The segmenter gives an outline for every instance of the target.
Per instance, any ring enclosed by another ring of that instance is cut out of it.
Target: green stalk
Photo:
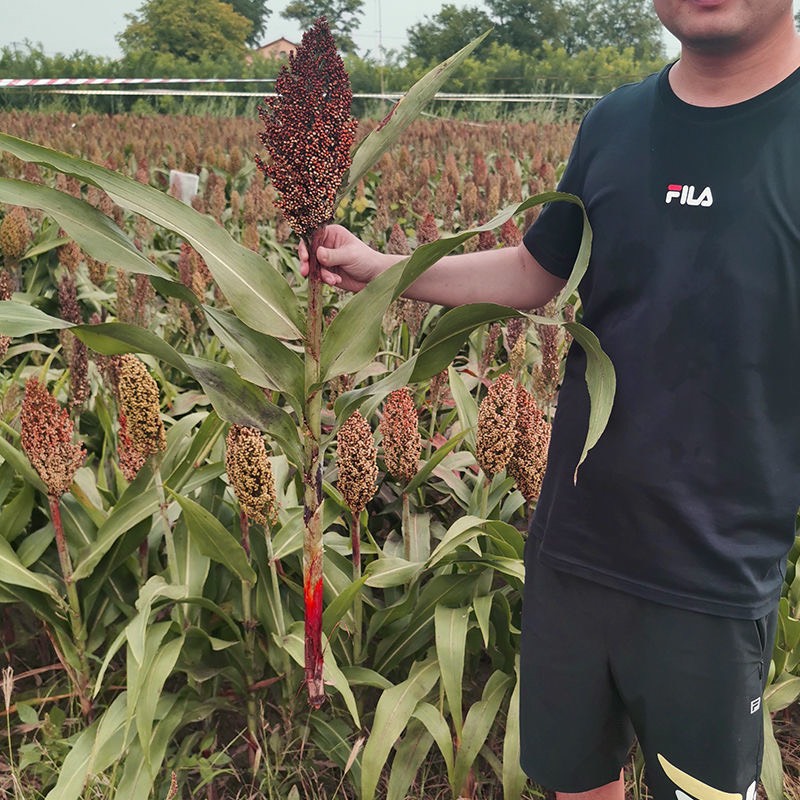
[[[259,725],[257,702],[253,692],[255,661],[255,623],[252,612],[252,584],[248,581],[242,579],[242,604],[243,624],[245,632],[244,644],[245,654],[245,669],[246,713],[248,731],[250,738],[250,761],[251,771],[255,772],[260,746],[258,737]],[[240,525],[242,546],[250,560],[249,520],[245,511],[240,511]]]
[[[362,572],[360,545],[360,513],[352,514],[351,532],[352,554],[352,573],[354,583],[361,579]],[[361,658],[362,642],[363,609],[361,591],[355,597],[353,610],[354,620],[353,653],[353,663],[358,664]]]
[[[320,359],[322,336],[322,284],[316,251],[321,229],[305,238],[309,257],[307,325],[305,344],[305,403],[303,425],[304,457],[303,473],[304,493],[304,549],[303,553],[305,624],[305,676],[310,704],[317,709],[325,700],[323,677],[322,629],[323,561],[321,514],[322,490],[322,464],[320,452],[321,434],[321,409],[322,395],[319,383],[321,374]]]
[[[76,686],[82,713],[88,720],[92,715],[92,704],[88,688],[91,683],[87,655],[87,645],[88,635],[82,615],[77,589],[73,579],[73,570],[64,532],[58,496],[48,494],[49,507],[55,533],[55,537],[62,575],[66,589],[68,602],[68,616],[73,637],[75,641],[78,660],[76,680]]]
[[[401,525],[404,553],[404,557],[406,561],[411,561],[411,535],[410,506],[409,498],[407,492],[403,490],[402,497],[402,518]]]
[[[171,528],[167,514],[168,504],[166,500],[160,466],[160,456],[156,455],[152,460],[152,466],[155,485],[159,501],[159,517],[162,523],[163,532],[167,554],[167,564],[170,581],[173,585],[180,585],[180,578],[177,555]]]

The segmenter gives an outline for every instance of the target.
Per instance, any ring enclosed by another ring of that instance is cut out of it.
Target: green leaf
[[[405,800],[416,775],[427,756],[434,739],[419,720],[412,720],[407,727],[406,734],[398,745],[392,763],[387,790],[386,800]]]
[[[772,725],[772,719],[765,703],[762,707],[763,713],[764,748],[762,765],[761,780],[765,788],[768,800],[783,800],[784,794],[784,776],[781,752],[775,737]]]
[[[509,702],[503,741],[502,772],[503,792],[503,800],[520,800],[528,781],[527,776],[520,766],[520,727],[519,704],[520,679],[519,670],[519,656],[515,663],[515,685]]]
[[[23,532],[30,521],[34,506],[34,490],[30,484],[24,483],[14,499],[2,507],[2,513],[0,513],[0,537],[11,543]]]
[[[376,383],[368,384],[362,388],[344,393],[337,398],[334,407],[338,423],[343,422],[357,409],[363,405],[363,413],[365,418],[369,418],[385,396],[394,390],[408,385],[416,360],[416,356],[412,356],[408,361]]]
[[[72,330],[89,348],[104,355],[112,355],[128,353],[148,353],[184,373],[190,374],[191,370],[180,354],[159,336],[147,329],[124,323],[117,322],[75,326]]]
[[[304,365],[301,357],[278,339],[254,330],[233,315],[209,306],[202,306],[209,325],[228,351],[240,376],[260,386],[283,392],[300,415],[303,411],[304,387]]]
[[[436,651],[441,670],[441,680],[447,699],[457,739],[461,738],[463,721],[462,698],[462,687],[467,633],[469,625],[469,608],[450,608],[439,604],[435,610],[435,635]]]
[[[401,558],[393,557],[384,557],[371,562],[365,571],[367,585],[374,588],[386,588],[403,585],[414,579],[423,570],[423,564],[411,562]]]
[[[241,319],[256,330],[283,338],[300,338],[304,323],[298,302],[289,284],[267,261],[237,242],[210,217],[197,213],[194,209],[158,190],[87,161],[5,134],[0,134],[0,148],[25,161],[38,163],[73,176],[105,190],[118,205],[135,212],[183,237],[202,255],[223,293]]]
[[[436,707],[426,702],[419,702],[413,716],[424,724],[426,728],[436,742],[445,763],[448,779],[451,784],[451,791],[456,792],[452,787],[454,768],[454,746],[451,732],[443,715]]]
[[[481,701],[472,705],[464,723],[461,742],[456,754],[453,785],[457,792],[463,787],[468,774],[496,719],[502,701],[508,687],[512,682],[512,677],[498,670],[491,675],[484,688]]]
[[[449,453],[463,440],[466,435],[466,431],[462,431],[449,438],[445,444],[435,450],[425,462],[406,488],[406,492],[410,494],[425,483],[434,470]]]
[[[449,385],[457,409],[459,420],[470,450],[474,453],[476,448],[476,438],[478,406],[474,398],[467,389],[459,373],[452,366],[448,368]]]
[[[84,730],[71,745],[69,749],[59,772],[58,780],[54,788],[46,795],[45,800],[77,800],[81,797],[88,778],[92,763],[99,723],[97,722]]]
[[[95,541],[79,552],[73,576],[76,581],[88,577],[103,557],[124,534],[145,519],[156,513],[160,506],[159,494],[154,486],[148,485],[152,477],[144,469],[135,481],[125,491],[107,519],[98,529]]]
[[[36,308],[25,303],[12,300],[1,300],[0,305],[0,334],[15,338],[53,330],[58,330],[71,327],[71,323],[48,315]]]
[[[378,781],[392,747],[406,726],[418,704],[431,690],[439,677],[439,667],[433,659],[421,664],[417,662],[412,666],[409,678],[396,686],[383,692],[378,702],[370,735],[362,755],[362,771],[361,794],[362,800],[373,800]]]
[[[433,552],[427,564],[428,568],[433,567],[446,556],[455,551],[458,547],[471,541],[483,533],[484,520],[474,516],[465,516],[458,519],[447,531]]]
[[[330,602],[326,606],[323,612],[322,627],[323,631],[328,638],[332,636],[335,628],[352,606],[356,597],[360,594],[367,579],[366,573],[357,580],[350,582],[344,590],[338,593],[336,597]]]
[[[82,249],[98,260],[131,272],[152,275],[162,278],[172,279],[168,272],[154,264],[142,254],[110,218],[83,200],[40,184],[29,183],[25,181],[0,178],[0,201],[42,210],[51,215]]]
[[[800,697],[800,676],[787,676],[782,680],[778,681],[770,685],[766,690],[764,694],[764,700],[767,706],[768,710],[772,713],[785,709]]]
[[[346,196],[393,144],[404,130],[417,118],[425,105],[430,101],[452,73],[475,49],[491,32],[487,31],[480,36],[474,39],[463,48],[435,67],[414,84],[403,97],[395,105],[387,116],[356,148],[347,177],[347,183],[339,194],[339,198]]]
[[[363,738],[359,738],[352,742],[352,733],[342,719],[330,719],[319,714],[314,714],[309,718],[313,732],[312,738],[319,748],[344,771],[348,764],[351,764],[347,771],[351,781],[356,788],[360,785],[361,776],[360,755],[353,756],[354,749],[359,748],[363,742]]]
[[[587,435],[581,456],[576,467],[574,479],[577,483],[578,469],[591,449],[597,442],[604,431],[611,413],[616,387],[616,375],[612,362],[603,351],[595,334],[580,323],[569,322],[564,325],[583,349],[586,355],[586,380],[591,404]]]
[[[506,320],[512,317],[521,316],[520,312],[506,306],[494,304],[472,304],[452,309],[439,318],[432,332],[425,337],[417,354],[416,363],[411,382],[418,382],[437,374],[451,363],[470,333],[476,328],[487,323]]]
[[[223,565],[241,580],[255,585],[257,575],[250,565],[248,557],[241,545],[235,538],[217,519],[213,514],[191,499],[180,495],[168,489],[181,508],[194,543],[202,554]]]
[[[209,397],[218,415],[228,422],[249,426],[267,432],[278,444],[291,463],[301,468],[303,463],[303,453],[296,424],[287,412],[267,400],[262,389],[242,379],[232,368],[202,358],[186,356],[186,360],[193,374]]]
[[[58,594],[55,583],[52,579],[26,569],[9,543],[4,539],[0,537],[0,585],[8,585],[24,587],[57,598]]]

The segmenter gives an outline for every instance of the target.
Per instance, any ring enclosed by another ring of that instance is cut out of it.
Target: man
[[[617,369],[618,389],[608,428],[572,482],[586,427],[589,408],[580,347],[571,348],[554,425],[548,469],[528,540],[523,615],[521,713],[523,766],[533,779],[564,796],[619,800],[624,796],[621,769],[635,733],[645,754],[648,784],[656,800],[754,800],[763,749],[761,697],[768,672],[785,557],[792,542],[800,488],[800,416],[797,412],[796,354],[800,343],[800,194],[794,185],[800,166],[800,39],[795,31],[791,0],[653,0],[657,14],[682,45],[680,61],[639,84],[621,87],[588,112],[559,188],[582,197],[595,235],[591,262],[581,287],[584,323],[595,331]],[[478,301],[508,304],[525,309],[541,306],[564,285],[577,251],[581,219],[570,203],[548,205],[519,248],[447,257],[414,283],[407,295],[448,306]],[[398,259],[376,253],[338,226],[332,226],[317,253],[326,282],[355,291]]]

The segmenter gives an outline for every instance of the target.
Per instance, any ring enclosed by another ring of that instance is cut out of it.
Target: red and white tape
[[[33,87],[105,85],[144,84],[167,84],[190,83],[206,84],[217,83],[273,83],[275,79],[257,78],[7,78],[0,80],[0,88]]]

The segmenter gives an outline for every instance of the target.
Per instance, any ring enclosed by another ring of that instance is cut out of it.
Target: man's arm
[[[450,307],[471,303],[487,302],[510,306],[524,311],[543,306],[562,289],[566,281],[544,270],[523,244],[519,246],[444,257],[414,282],[403,295],[407,297]],[[374,278],[405,257],[379,253],[366,245],[343,227],[334,225],[327,227],[317,254],[324,282],[351,291],[358,291]],[[300,243],[301,273],[306,275],[308,271],[308,257],[305,247]]]

